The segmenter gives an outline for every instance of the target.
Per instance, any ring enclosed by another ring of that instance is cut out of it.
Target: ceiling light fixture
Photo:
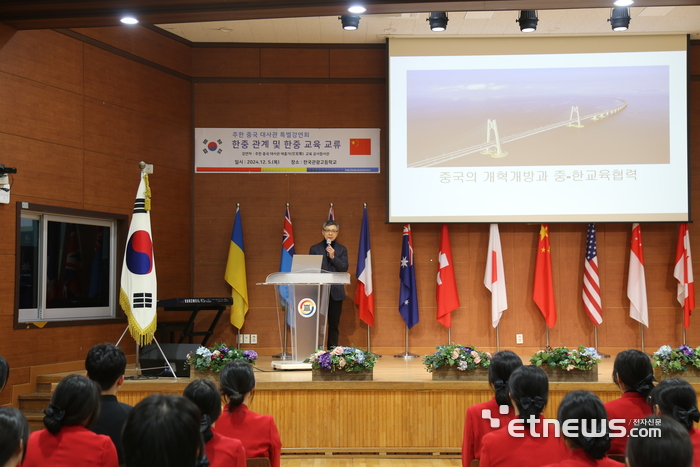
[[[360,20],[360,15],[343,15],[339,17],[340,21],[344,30],[355,30],[358,28]]]
[[[613,31],[624,31],[628,29],[631,18],[630,15],[630,11],[628,7],[616,7],[612,9],[611,16],[608,20],[611,24]]]
[[[632,0],[615,0],[614,3],[615,7],[616,6],[622,7],[631,5],[635,2]]]
[[[449,20],[448,19],[447,13],[443,12],[431,12],[428,17],[426,21],[428,21],[430,25],[430,29],[435,32],[441,32],[446,30],[446,27]]]
[[[359,14],[364,13],[366,12],[366,8],[364,6],[360,5],[354,5],[348,8],[348,12],[355,14]],[[621,0],[617,0],[619,1]]]
[[[124,24],[132,25],[140,23],[139,22],[137,18],[129,16],[125,16],[120,19],[120,21]]]
[[[536,10],[521,10],[519,18],[515,21],[519,23],[521,32],[526,33],[534,32],[537,28],[538,18]]]

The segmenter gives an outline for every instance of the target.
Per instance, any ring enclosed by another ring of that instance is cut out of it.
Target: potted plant
[[[694,349],[686,345],[682,345],[674,350],[669,345],[663,345],[652,355],[652,365],[654,369],[654,375],[657,381],[668,378],[680,377],[690,382],[700,383],[700,346]]]
[[[244,361],[254,365],[258,356],[257,352],[250,350],[245,351],[233,348],[224,343],[218,343],[209,348],[201,346],[194,352],[190,352],[187,356],[187,363],[191,364],[190,378],[206,378],[218,381],[219,373],[228,362],[234,360]]]
[[[319,349],[304,361],[312,364],[312,381],[341,380],[348,380],[373,381],[373,369],[376,362],[377,358],[373,353],[359,348],[337,346],[329,351]]]
[[[466,346],[458,344],[436,346],[437,351],[433,354],[425,356],[423,362],[426,366],[426,371],[432,374],[432,380],[451,380],[488,381],[488,369],[490,365],[492,357],[490,353],[477,350],[474,346]]]
[[[578,348],[571,350],[564,346],[552,348],[548,347],[544,350],[540,350],[531,357],[530,362],[532,365],[539,366],[545,371],[551,381],[598,381],[598,375],[597,366],[602,360],[596,349],[579,345]]]

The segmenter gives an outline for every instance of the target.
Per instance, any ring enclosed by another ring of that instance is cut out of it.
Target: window
[[[94,320],[114,319],[123,315],[118,309],[117,292],[117,247],[118,231],[126,224],[127,216],[18,203],[17,262],[17,324],[33,322],[68,322]]]

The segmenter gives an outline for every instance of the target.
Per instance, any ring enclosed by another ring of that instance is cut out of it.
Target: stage
[[[326,382],[312,382],[310,371],[271,370],[272,358],[263,356],[258,359],[255,374],[257,383],[255,396],[250,405],[252,411],[274,415],[281,436],[284,455],[323,456],[455,457],[460,455],[465,411],[471,405],[488,400],[493,396],[487,382],[466,382],[432,381],[422,362],[422,357],[407,359],[384,355],[376,364],[372,381]],[[620,391],[612,382],[612,358],[606,358],[598,367],[599,381],[594,383],[550,383],[550,398],[544,416],[555,418],[558,405],[566,393],[580,388],[596,392],[604,402],[620,397]],[[133,405],[151,393],[167,393],[180,394],[191,379],[158,378],[125,382],[117,396],[120,401]],[[41,376],[36,391],[50,391],[65,374]],[[130,367],[126,375],[134,374]]]

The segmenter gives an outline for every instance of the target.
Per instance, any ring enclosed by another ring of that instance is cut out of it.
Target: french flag
[[[370,243],[367,208],[364,208],[358,253],[357,269],[356,270],[357,283],[355,301],[359,308],[359,318],[369,326],[374,326],[374,301],[372,279],[372,273]]]

